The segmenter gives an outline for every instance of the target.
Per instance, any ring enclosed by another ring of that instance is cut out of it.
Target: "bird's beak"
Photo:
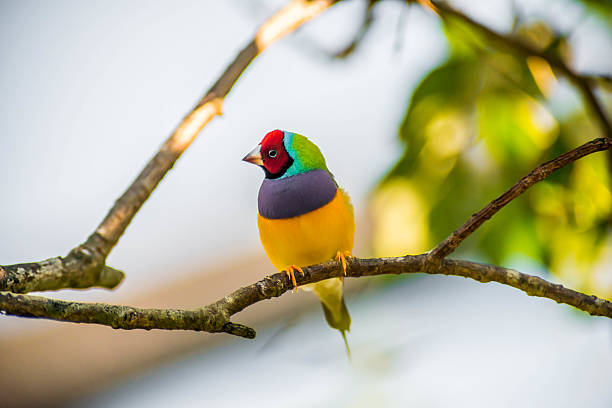
[[[258,145],[258,146],[248,153],[242,160],[251,163],[261,166],[263,165],[263,162],[260,149],[260,145]]]

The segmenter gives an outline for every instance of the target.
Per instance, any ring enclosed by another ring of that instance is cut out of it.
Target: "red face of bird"
[[[246,155],[242,160],[258,165],[264,169],[267,178],[277,178],[283,175],[286,170],[291,166],[293,160],[288,154],[284,145],[285,132],[278,130],[274,130],[265,135],[265,136],[258,146]]]

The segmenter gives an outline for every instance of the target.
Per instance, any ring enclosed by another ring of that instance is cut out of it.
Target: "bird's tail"
[[[340,331],[346,346],[347,351],[347,355],[351,358],[350,350],[346,336],[346,331],[350,332],[351,319],[343,295],[343,283],[341,278],[332,278],[310,285],[310,287],[320,299],[326,320],[329,326]]]
[[[346,331],[341,330],[340,332],[343,338],[346,348],[347,355],[349,360],[352,362],[352,357],[351,352],[347,339],[346,335]]]

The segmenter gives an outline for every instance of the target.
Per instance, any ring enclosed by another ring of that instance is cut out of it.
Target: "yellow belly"
[[[259,233],[262,244],[269,258],[275,267],[280,271],[291,265],[303,267],[328,261],[334,257],[338,251],[352,251],[354,236],[354,218],[353,211],[348,196],[339,188],[333,200],[319,209],[299,216],[285,219],[268,219],[258,215],[258,221]]]

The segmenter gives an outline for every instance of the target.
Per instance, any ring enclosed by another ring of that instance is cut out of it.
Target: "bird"
[[[352,256],[355,226],[353,206],[347,193],[340,187],[327,167],[325,159],[319,148],[305,136],[293,132],[276,129],[267,133],[259,144],[242,159],[264,169],[265,177],[258,192],[258,226],[261,243],[270,261],[279,272],[285,271],[297,291],[295,272],[303,273],[302,268],[336,259],[346,275],[347,259]],[[351,355],[346,335],[350,331],[351,319],[343,295],[343,278],[339,277],[301,286],[305,290],[314,292],[321,302],[325,318],[329,326],[341,332],[349,359]]]

